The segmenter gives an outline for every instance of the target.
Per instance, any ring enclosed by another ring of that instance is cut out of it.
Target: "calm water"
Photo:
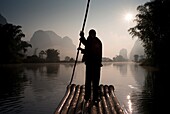
[[[14,65],[10,65],[1,67],[0,72],[0,114],[53,114],[60,101],[65,94],[66,88],[69,83],[71,77],[73,66],[75,64],[65,63],[60,64],[34,64]],[[148,112],[152,112],[152,107],[150,107],[153,103],[153,96],[154,78],[152,69],[147,69],[142,67],[137,64],[131,63],[104,63],[101,72],[101,78],[100,83],[103,84],[114,85],[116,90],[115,91],[116,95],[118,98],[122,107],[127,114],[141,114],[147,112],[146,114],[151,114]],[[77,64],[74,78],[72,83],[79,84],[84,84],[85,72],[85,67],[83,63]]]

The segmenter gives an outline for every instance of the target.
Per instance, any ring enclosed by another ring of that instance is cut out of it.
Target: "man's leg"
[[[86,65],[86,73],[85,86],[85,99],[87,102],[90,98],[91,94],[91,66],[90,65]]]
[[[98,100],[98,93],[99,95],[98,91],[100,78],[100,66],[99,68],[98,66],[94,68],[94,72],[93,83],[93,102],[99,101]]]

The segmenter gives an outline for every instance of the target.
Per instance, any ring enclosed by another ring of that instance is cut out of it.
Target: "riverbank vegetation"
[[[142,65],[155,66],[153,67],[163,68],[167,68],[167,64],[168,64],[167,60],[169,60],[168,55],[168,49],[170,33],[170,12],[169,14],[170,6],[170,1],[168,0],[153,0],[137,7],[138,13],[134,21],[137,23],[134,27],[130,28],[129,28],[128,32],[133,36],[131,37],[137,37],[143,42],[143,46],[145,50],[145,54],[146,54],[145,60],[142,61]],[[22,40],[25,36],[21,29],[22,27],[18,25],[15,25],[8,23],[4,25],[0,24],[0,35],[1,39],[0,46],[0,53],[1,51],[0,62],[1,64],[10,63],[23,63],[21,62],[30,63],[55,62],[61,62],[60,57],[60,51],[56,49],[51,49],[43,50],[38,54],[40,55],[33,54],[32,56],[28,56],[26,55],[27,49],[33,47],[27,42]],[[120,56],[116,56],[118,57],[113,58],[113,60],[107,58],[103,58],[103,60],[108,61],[128,61]],[[74,58],[67,56],[66,56],[64,60],[61,61],[68,62],[75,62]]]
[[[168,0],[153,0],[137,7],[138,13],[136,16],[136,18],[134,21],[138,24],[132,28],[131,28],[128,30],[132,37],[138,37],[143,43],[143,45],[145,49],[146,59],[142,64],[143,65],[149,65],[160,68],[167,68],[168,53],[168,49],[170,33],[170,12],[169,14],[170,6],[170,1]]]
[[[0,26],[0,35],[1,39],[0,46],[0,53],[1,51],[0,62],[1,64],[5,64],[22,63],[44,63],[61,62],[72,62],[76,61],[72,58],[68,56],[65,57],[65,60],[61,61],[60,62],[60,58],[59,54],[60,54],[59,50],[55,49],[51,49],[43,50],[39,53],[39,56],[38,56],[35,54],[34,54],[31,56],[27,56],[26,53],[28,49],[32,47],[32,45],[27,42],[23,40],[22,40],[25,36],[21,29],[22,27],[18,25],[15,25],[9,23],[2,25],[1,23]]]
[[[27,43],[27,42],[22,40],[25,36],[25,35],[22,31],[21,29],[22,27],[18,25],[15,25],[7,23],[7,24],[4,25],[0,24],[0,35],[1,39],[0,46],[0,51],[1,55],[0,58],[0,62],[1,64],[6,63],[17,63],[22,62],[22,57],[23,59],[24,55],[27,50],[27,48],[32,47],[31,44]]]

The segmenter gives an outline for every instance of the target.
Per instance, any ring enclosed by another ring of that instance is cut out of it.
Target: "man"
[[[100,70],[102,66],[101,61],[102,63],[102,43],[98,37],[96,37],[96,31],[93,29],[92,28],[89,32],[89,35],[87,39],[85,39],[84,34],[83,32],[80,32],[80,40],[85,47],[85,49],[79,48],[78,49],[84,54],[83,57],[82,61],[85,62],[86,67],[86,71],[85,88],[85,100],[86,102],[90,100],[91,94],[91,83],[93,86],[93,104],[97,104],[98,102],[98,89],[100,78]]]

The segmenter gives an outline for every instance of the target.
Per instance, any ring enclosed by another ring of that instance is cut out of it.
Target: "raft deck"
[[[94,104],[90,103],[85,106],[83,106],[85,91],[85,87],[86,86],[82,85],[70,84],[72,85],[68,85],[67,88],[66,92],[64,96],[60,102],[57,108],[56,109],[54,114],[90,114],[124,114],[123,109],[122,109],[118,100],[114,92],[114,86],[112,85],[100,85],[99,93],[100,100],[97,105],[92,105]]]

